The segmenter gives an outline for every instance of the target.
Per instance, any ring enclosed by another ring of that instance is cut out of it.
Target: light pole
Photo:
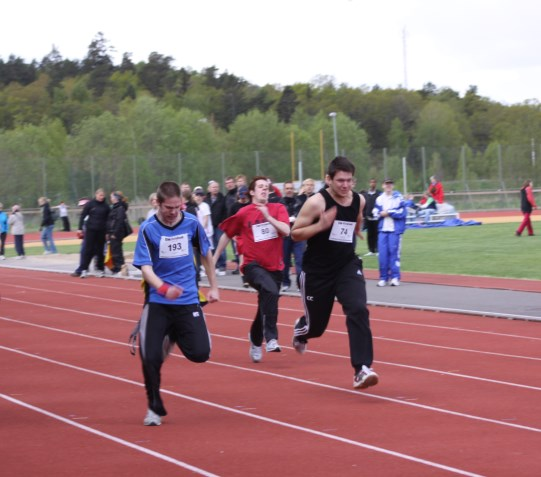
[[[336,117],[337,113],[336,112],[332,112],[328,114],[330,115],[328,116],[332,118],[333,125],[334,141],[334,147],[335,157],[339,155],[338,150],[338,141],[337,134]]]

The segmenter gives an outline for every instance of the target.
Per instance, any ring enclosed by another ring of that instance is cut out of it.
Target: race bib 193
[[[188,238],[187,234],[183,234],[171,237],[167,236],[162,236],[160,240],[159,253],[159,258],[178,258],[183,257],[188,255],[189,251],[188,242]]]
[[[353,241],[355,226],[355,222],[351,222],[335,220],[333,224],[329,238],[329,240],[334,241],[341,242],[352,243]]]
[[[268,222],[257,224],[252,225],[252,230],[255,242],[259,242],[272,239],[279,237],[278,236],[277,232],[274,226]]]

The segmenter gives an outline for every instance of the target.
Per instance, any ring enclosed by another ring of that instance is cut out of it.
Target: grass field
[[[453,227],[422,229],[408,229],[404,235],[401,262],[401,271],[473,275],[514,278],[541,279],[541,242],[539,234],[530,238],[526,235],[517,238],[514,234],[517,226],[516,222],[502,224],[487,224],[476,226]],[[365,268],[374,270],[378,268],[377,256],[363,257]],[[359,255],[366,253],[366,243],[360,242],[357,248]]]
[[[402,263],[401,267],[403,272],[419,272],[489,276],[509,278],[541,279],[541,235],[516,237],[514,233],[517,227],[517,223],[504,223],[473,226],[420,229],[408,229],[403,237]],[[64,245],[58,239],[56,243],[59,253],[79,253],[79,243]],[[363,257],[365,269],[378,269],[378,261],[376,256]],[[43,250],[41,244],[36,243],[34,247],[27,243],[26,250],[27,255],[42,254]],[[362,257],[367,251],[366,241],[359,241],[357,251]],[[124,244],[124,253],[133,252],[134,242],[128,242]],[[11,246],[6,251],[7,258],[15,255]],[[228,249],[228,258],[232,257],[231,249]]]

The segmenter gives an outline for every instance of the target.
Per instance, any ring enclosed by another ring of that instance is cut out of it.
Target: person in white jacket
[[[11,229],[11,234],[14,236],[15,248],[17,255],[16,259],[25,259],[24,242],[24,235],[25,231],[24,222],[24,218],[19,206],[20,205],[16,204],[12,206],[12,212],[8,220],[8,223]]]

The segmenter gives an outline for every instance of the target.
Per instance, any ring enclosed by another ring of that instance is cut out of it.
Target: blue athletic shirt
[[[134,255],[133,265],[139,269],[146,264],[152,266],[155,274],[168,284],[181,286],[184,290],[181,296],[174,300],[170,300],[158,294],[156,288],[148,286],[149,291],[148,302],[176,305],[195,304],[199,302],[194,261],[194,248],[204,256],[206,255],[211,246],[204,230],[195,216],[184,211],[180,222],[172,227],[167,226],[160,222],[155,214],[141,224],[138,234]]]

